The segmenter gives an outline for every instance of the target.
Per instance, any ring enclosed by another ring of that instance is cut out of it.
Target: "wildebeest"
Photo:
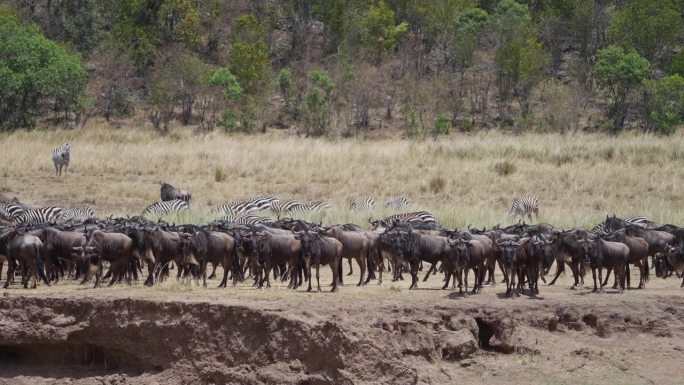
[[[86,238],[85,233],[69,231],[63,231],[51,227],[47,227],[37,231],[37,235],[43,243],[43,249],[45,265],[48,269],[48,274],[57,282],[59,281],[60,271],[64,262],[75,263],[74,247],[84,247],[86,243]]]
[[[296,233],[295,237],[301,244],[302,253],[308,274],[309,278],[309,285],[307,291],[312,291],[311,265],[316,265],[317,290],[321,292],[319,271],[321,265],[328,264],[332,271],[333,282],[331,291],[334,292],[338,291],[339,271],[338,267],[341,263],[341,259],[343,250],[343,246],[341,242],[334,238],[326,236],[316,232],[310,231],[302,231]]]
[[[43,245],[39,238],[26,232],[26,228],[20,227],[21,228],[11,229],[0,235],[0,250],[4,250],[8,263],[7,278],[3,288],[8,288],[12,282],[17,264],[22,268],[22,281],[24,288],[28,288],[29,280],[33,279],[31,288],[35,288],[37,276],[41,278],[47,286],[50,286],[44,271],[44,264],[42,258],[42,251]]]
[[[482,284],[484,278],[485,272],[486,250],[484,245],[479,240],[467,240],[463,239],[453,240],[447,240],[452,247],[452,258],[454,256],[459,276],[463,274],[463,279],[459,278],[459,293],[467,295],[468,289],[468,272],[472,269],[474,273],[475,281],[473,287],[473,294],[481,292]],[[448,277],[447,281],[444,288],[448,285]]]
[[[571,290],[584,285],[584,277],[586,273],[586,268],[585,253],[583,247],[578,241],[590,234],[588,230],[581,228],[568,231],[555,231],[552,233],[553,239],[553,245],[556,258],[557,269],[554,277],[548,285],[554,285],[561,273],[563,273],[566,265],[570,266],[573,276],[574,281]]]
[[[160,182],[160,191],[161,201],[182,200],[188,202],[191,200],[191,194],[186,190],[174,187],[168,183]]]
[[[129,260],[132,254],[132,240],[124,234],[118,233],[109,233],[98,230],[94,230],[85,236],[87,240],[85,246],[76,246],[72,248],[76,254],[80,254],[80,261],[86,268],[85,275],[81,283],[85,283],[89,278],[90,274],[95,273],[96,278],[94,287],[99,287],[103,268],[103,261],[109,262],[112,275],[109,286],[126,278],[130,285],[130,281]]]
[[[189,260],[194,258],[199,263],[199,267],[203,280],[203,286],[207,287],[206,278],[206,271],[207,263],[211,263],[214,267],[221,265],[224,270],[223,278],[219,286],[225,288],[227,284],[228,271],[233,271],[234,276],[239,275],[239,263],[235,248],[235,243],[233,238],[227,234],[220,232],[212,232],[199,228],[193,228],[193,234],[183,234],[181,237],[181,249],[184,257]]]
[[[629,254],[629,248],[626,244],[619,242],[604,241],[601,237],[589,236],[584,239],[577,241],[582,244],[585,252],[585,257],[588,261],[592,271],[592,276],[594,283],[594,287],[593,292],[597,292],[602,293],[604,284],[602,280],[602,268],[613,270],[618,282],[618,292],[623,293],[625,282],[625,268]],[[598,282],[597,279],[597,269],[598,271]]]
[[[275,235],[268,232],[264,231],[254,233],[251,238],[255,243],[254,245],[256,250],[258,267],[263,267],[264,271],[263,277],[257,283],[260,288],[266,280],[267,287],[271,287],[269,276],[272,269],[276,266],[288,266],[290,271],[294,272],[298,266],[298,261],[301,251],[301,247],[300,242],[296,239],[292,233],[285,235]],[[291,280],[294,279],[294,274],[291,274]]]
[[[506,295],[515,297],[521,294],[517,291],[522,289],[522,287],[527,260],[527,251],[525,247],[531,238],[523,238],[519,239],[499,239],[495,243],[502,248],[502,254],[501,256],[504,273],[507,278],[507,286]],[[516,287],[516,276],[518,279],[517,289]]]
[[[324,234],[334,238],[341,242],[343,246],[342,254],[342,258],[355,259],[359,265],[360,271],[360,277],[357,286],[365,285],[364,278],[367,265],[366,261],[369,255],[370,241],[365,235],[358,232],[350,231],[345,231],[342,226],[335,226],[326,230]],[[343,283],[341,274],[339,274],[340,283]]]
[[[412,278],[412,282],[409,289],[417,289],[417,276],[420,262],[423,261],[433,264],[444,261],[450,256],[451,248],[446,237],[429,235],[425,235],[413,230],[406,232],[399,230],[393,230],[387,233],[394,231],[401,235],[399,238],[399,246],[397,249],[398,254],[408,262]]]
[[[606,235],[606,240],[621,242],[627,245],[629,249],[629,254],[626,266],[626,272],[627,288],[630,288],[630,278],[629,263],[633,264],[639,268],[640,276],[639,289],[644,288],[649,279],[648,253],[649,249],[649,245],[647,241],[638,237],[627,236],[624,229],[622,229]],[[606,284],[608,277],[608,273],[604,282],[604,286]],[[617,286],[617,276],[614,287],[615,289]]]

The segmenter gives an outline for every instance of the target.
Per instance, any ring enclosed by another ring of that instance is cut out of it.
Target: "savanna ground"
[[[484,288],[482,294],[463,298],[451,290],[442,291],[439,275],[419,284],[419,290],[407,291],[408,281],[391,282],[386,275],[382,285],[354,286],[359,272],[357,265],[338,294],[293,292],[274,280],[272,289],[257,290],[247,284],[216,290],[219,280],[211,280],[207,289],[170,280],[151,288],[120,286],[98,289],[67,282],[27,291],[16,287],[5,291],[0,306],[0,380],[10,384],[277,383],[403,383],[676,384],[684,358],[683,297],[678,280],[651,279],[646,289],[591,295],[589,274],[583,289],[570,291],[570,272],[551,288],[542,284],[540,297],[504,298],[504,284]],[[664,138],[640,135],[511,135],[500,133],[457,135],[445,139],[418,141],[391,139],[369,141],[296,138],[278,133],[256,136],[197,135],[179,130],[164,137],[143,131],[113,130],[97,127],[82,131],[17,132],[0,136],[4,150],[0,167],[1,191],[30,203],[65,207],[89,205],[101,216],[135,214],[158,198],[160,179],[193,192],[192,213],[186,220],[203,221],[213,205],[247,197],[263,195],[331,202],[335,207],[324,219],[325,223],[353,221],[365,225],[369,213],[351,214],[347,209],[350,198],[368,194],[379,199],[402,194],[412,199],[411,209],[428,209],[446,226],[506,224],[510,201],[515,195],[536,193],[541,199],[541,220],[565,227],[594,225],[608,214],[648,216],[657,222],[683,224],[684,136]],[[72,142],[72,166],[66,178],[55,178],[49,151],[66,140]],[[493,330],[492,348],[479,348],[475,339]],[[322,289],[329,290],[330,270],[322,268]],[[632,283],[636,287],[638,272],[632,270]]]

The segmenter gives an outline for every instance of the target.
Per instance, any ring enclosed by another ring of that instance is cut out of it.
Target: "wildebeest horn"
[[[372,218],[373,217],[369,217],[368,221],[371,225],[373,223]]]
[[[542,240],[538,240],[538,238],[537,237],[533,237],[532,240],[533,244],[536,245],[542,244],[545,242]]]
[[[294,231],[294,234],[301,235],[305,233],[305,231]]]

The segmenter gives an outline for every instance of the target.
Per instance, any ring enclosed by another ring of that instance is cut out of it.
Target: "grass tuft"
[[[496,163],[495,163],[493,167],[494,172],[499,176],[508,176],[514,174],[517,170],[517,168],[514,163],[513,163],[509,161],[500,161]]]

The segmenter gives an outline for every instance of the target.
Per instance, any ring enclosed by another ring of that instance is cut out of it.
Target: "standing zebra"
[[[156,202],[143,210],[142,215],[144,217],[150,215],[160,216],[171,215],[177,215],[189,210],[189,206],[187,202],[183,200],[173,200],[169,201],[162,201]]]
[[[65,142],[63,146],[53,149],[52,154],[52,159],[55,167],[56,175],[61,177],[63,167],[65,176],[70,162],[70,142]]]
[[[257,197],[243,200],[239,200],[218,206],[212,210],[212,214],[223,214],[227,216],[235,216],[249,213],[253,211],[271,209],[274,202],[278,202],[278,198],[266,196],[268,197]]]
[[[509,217],[514,218],[517,216],[521,216],[523,220],[526,215],[531,222],[533,213],[538,221],[539,202],[538,199],[535,195],[529,195],[531,196],[518,197],[513,200],[512,206],[509,212]]]
[[[22,206],[18,204],[12,203],[8,204],[4,203],[0,203],[0,219],[11,221],[19,215],[25,211]]]
[[[57,223],[76,222],[83,222],[87,220],[95,217],[94,213],[92,209],[88,207],[83,207],[79,208],[63,209],[57,219]]]
[[[30,225],[49,223],[55,223],[63,210],[61,208],[53,207],[42,207],[44,208],[32,209],[26,210],[13,219],[13,222],[18,225],[25,225],[32,224]]]
[[[359,197],[351,202],[350,206],[350,210],[355,211],[368,211],[373,209],[375,205],[375,199],[371,197]]]
[[[387,209],[394,210],[407,208],[409,203],[409,199],[405,197],[401,196],[403,197],[393,197],[386,201],[385,206]]]

